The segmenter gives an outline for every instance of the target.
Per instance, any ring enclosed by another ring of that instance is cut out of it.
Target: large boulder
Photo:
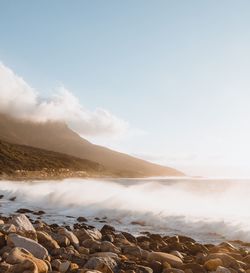
[[[215,271],[217,268],[218,267],[223,265],[223,263],[221,259],[219,258],[213,258],[215,259],[211,259],[205,262],[204,267],[209,271]]]
[[[27,250],[38,259],[43,259],[43,260],[48,258],[48,253],[47,249],[37,242],[31,239],[23,237],[19,235],[15,234],[9,234],[7,240],[7,245],[12,247],[16,247],[23,248]]]
[[[87,269],[91,269],[100,271],[104,273],[110,273],[115,272],[117,268],[117,264],[115,260],[109,257],[91,257],[84,266]]]
[[[30,231],[36,232],[35,231],[35,230],[32,224],[26,216],[25,214],[21,214],[14,216],[9,222],[9,224],[14,224],[12,225],[16,226],[17,230]]]
[[[154,261],[154,260],[157,261],[161,262],[163,264],[165,262],[169,263],[172,267],[179,268],[183,265],[183,261],[178,257],[174,255],[166,253],[160,252],[149,252],[147,258],[149,262]]]
[[[232,273],[232,271],[224,267],[220,266],[218,266],[215,272],[218,273]]]
[[[67,237],[72,245],[76,247],[79,247],[79,241],[75,234],[74,233],[70,231],[65,228],[60,228],[58,231],[58,233]]]
[[[56,259],[52,261],[51,266],[52,264],[52,269],[53,269],[60,272],[61,273],[66,273],[70,267],[71,263],[71,262],[66,260],[64,261],[58,260],[60,259]]]
[[[47,233],[43,231],[37,231],[37,238],[39,243],[43,246],[50,252],[55,249],[60,248],[59,244]]]
[[[88,230],[83,228],[80,229],[76,230],[75,229],[74,233],[79,240],[81,242],[87,240],[87,239],[100,240],[102,239],[102,235],[100,231],[96,229],[95,228],[91,230],[89,228]]]
[[[35,273],[46,273],[50,270],[49,269],[48,265],[42,260],[36,258],[28,251],[24,249],[20,248],[14,248],[9,254],[6,259],[7,263],[12,265],[12,266],[7,272],[13,273],[11,272],[20,273],[26,272]]]
[[[239,264],[236,259],[235,259],[229,255],[224,253],[211,253],[213,254],[209,254],[206,259],[207,261],[213,259],[220,259],[222,262],[224,267],[228,268],[232,267],[231,268],[238,270],[240,266],[239,265]]]

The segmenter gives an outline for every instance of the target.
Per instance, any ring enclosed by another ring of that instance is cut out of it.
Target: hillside
[[[78,176],[80,175],[85,176],[94,175],[98,175],[106,173],[110,175],[115,176],[115,174],[107,171],[103,166],[97,163],[87,160],[81,159],[71,156],[41,149],[27,146],[8,143],[9,142],[0,141],[0,174],[15,175],[23,173],[42,172],[50,176],[53,172],[57,176],[64,175],[68,176],[67,173]]]
[[[49,122],[45,123],[34,123],[26,121],[22,121],[0,114],[0,139],[7,142],[35,147],[65,154],[99,163],[107,169],[111,169],[122,176],[144,177],[149,176],[179,176],[184,174],[171,168],[158,165],[121,153],[111,150],[101,146],[95,145],[84,139],[65,125],[64,123]]]

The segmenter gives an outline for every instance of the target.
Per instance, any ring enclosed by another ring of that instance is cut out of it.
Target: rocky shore
[[[218,245],[206,244],[200,244],[191,238],[183,236],[163,236],[146,232],[136,237],[126,232],[118,231],[113,227],[105,224],[100,230],[88,225],[84,217],[79,217],[73,227],[54,224],[49,225],[41,220],[32,220],[23,213],[19,213],[10,217],[0,217],[0,273],[89,273],[116,273],[120,272],[125,273],[203,273],[208,272],[225,273],[250,272],[250,253],[246,247],[236,247],[230,243],[225,242]],[[23,209],[18,212],[29,212]],[[40,215],[44,214],[41,210]]]

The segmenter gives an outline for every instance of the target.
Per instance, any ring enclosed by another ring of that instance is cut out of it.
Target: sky
[[[31,117],[37,120],[62,119],[74,130],[90,141],[158,163],[178,168],[190,175],[215,176],[250,176],[250,49],[250,2],[242,0],[189,0],[169,1],[129,0],[125,1],[79,0],[8,1],[0,0],[0,111],[10,111],[24,117]]]

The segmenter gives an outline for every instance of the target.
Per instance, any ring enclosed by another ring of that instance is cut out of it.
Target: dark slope
[[[31,146],[53,151],[63,153],[77,157],[90,160],[98,163],[109,169],[115,170],[116,172],[120,172],[121,176],[134,176],[138,177],[153,176],[179,176],[184,174],[174,169],[155,164],[121,153],[111,150],[101,146],[95,145],[82,138],[63,123],[48,122],[46,123],[35,123],[14,119],[0,114],[0,139],[13,143]]]
[[[67,155],[41,149],[22,145],[14,144],[9,143],[4,141],[0,141],[0,173],[11,174],[18,170],[29,171],[41,171],[45,169],[50,170],[58,171],[66,169],[70,171],[83,171],[87,173],[94,174],[99,174],[106,171],[104,167],[97,163],[87,160],[76,158],[72,156]]]

